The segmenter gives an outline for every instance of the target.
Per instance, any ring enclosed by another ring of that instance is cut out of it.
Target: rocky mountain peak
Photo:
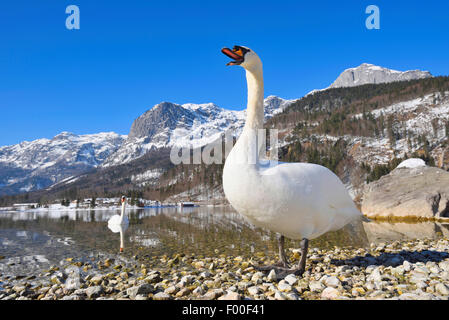
[[[163,102],[156,105],[136,119],[133,123],[127,140],[120,149],[108,158],[103,165],[104,167],[125,163],[140,157],[150,150],[166,147],[170,147],[174,145],[200,147],[212,142],[219,138],[222,133],[231,129],[237,136],[245,124],[246,110],[228,110],[211,103],[198,104],[188,103],[181,105],[168,102]],[[265,118],[267,119],[280,112],[295,100],[287,100],[274,96],[270,96],[264,100],[265,110]]]
[[[339,77],[333,82],[329,88],[350,87],[368,84],[387,83],[391,82],[411,80],[432,77],[431,73],[427,71],[415,70],[403,71],[405,72],[390,69],[368,63],[364,63],[357,67],[347,69],[341,73]]]

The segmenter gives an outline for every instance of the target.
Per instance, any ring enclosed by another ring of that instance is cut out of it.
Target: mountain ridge
[[[431,73],[428,71],[415,70],[399,71],[383,67],[368,63],[363,63],[357,67],[345,69],[328,88],[348,87],[357,86],[365,84],[389,83],[389,82],[413,80],[432,77]]]
[[[218,106],[212,103],[198,104],[188,103],[181,105],[168,102],[163,102],[154,106],[140,116],[133,122],[128,138],[120,148],[106,160],[103,166],[107,167],[128,162],[137,159],[152,149],[165,148],[173,146],[199,148],[218,139],[222,133],[228,130],[233,130],[234,135],[238,136],[243,128],[246,116],[246,110],[229,110]],[[264,100],[265,110],[265,119],[269,119],[283,110],[296,100],[288,100],[275,96],[269,96]]]

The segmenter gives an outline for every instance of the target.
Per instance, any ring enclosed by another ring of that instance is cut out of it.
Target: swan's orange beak
[[[120,253],[123,253],[123,248],[120,248]]]
[[[234,46],[233,50],[232,50],[228,48],[224,48],[220,51],[224,54],[234,60],[226,64],[227,65],[240,65],[244,60],[244,54],[241,47],[238,46]]]

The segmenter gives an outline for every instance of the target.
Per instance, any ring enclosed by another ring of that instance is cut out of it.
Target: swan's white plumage
[[[125,201],[122,201],[121,215],[115,215],[111,217],[108,221],[108,227],[112,232],[116,233],[121,231],[124,229],[126,230],[129,224],[129,221],[125,214]]]
[[[323,166],[306,163],[280,163],[273,162],[263,165],[259,162],[241,161],[250,158],[253,153],[254,130],[263,129],[263,87],[262,64],[255,52],[251,51],[245,55],[245,61],[240,65],[246,69],[248,88],[248,103],[247,118],[244,130],[226,160],[223,172],[223,187],[226,197],[234,208],[256,226],[268,229],[293,239],[313,239],[329,231],[336,230],[362,215],[357,209],[343,184],[335,174]]]
[[[129,221],[125,213],[126,199],[123,195],[122,200],[122,202],[121,215],[115,215],[111,217],[108,221],[108,227],[112,232],[116,233],[120,233],[120,252],[123,252],[124,248],[124,233],[127,229],[129,225]]]

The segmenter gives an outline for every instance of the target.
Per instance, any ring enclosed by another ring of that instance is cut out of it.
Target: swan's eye
[[[233,51],[237,53],[243,57],[244,55],[250,51],[251,50],[244,47],[238,46],[234,46],[234,47]]]

